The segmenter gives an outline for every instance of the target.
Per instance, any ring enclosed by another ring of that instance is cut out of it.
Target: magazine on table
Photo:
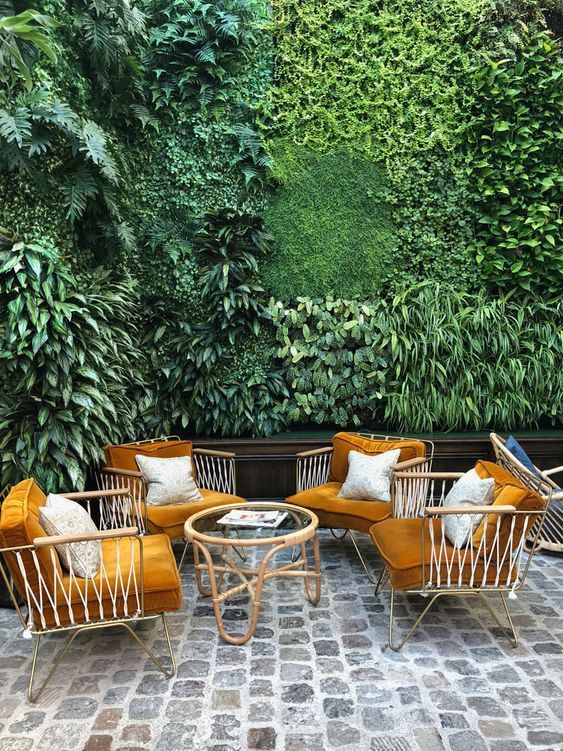
[[[235,509],[230,511],[218,520],[216,524],[245,527],[275,528],[279,526],[287,516],[287,512],[277,511],[263,511],[241,510]]]

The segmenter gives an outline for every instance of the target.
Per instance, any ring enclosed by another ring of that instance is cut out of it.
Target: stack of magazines
[[[287,516],[287,512],[277,511],[256,511],[235,509],[230,511],[218,520],[217,524],[243,527],[270,528],[275,528],[279,526]]]

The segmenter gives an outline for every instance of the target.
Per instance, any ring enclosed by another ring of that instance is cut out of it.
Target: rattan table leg
[[[319,543],[316,531],[312,541],[313,551],[314,575],[310,576],[305,576],[304,581],[306,593],[310,602],[315,605],[319,602],[321,593],[320,564]],[[304,561],[304,570],[306,574],[309,571],[306,550],[306,544],[302,542],[301,549],[302,557]],[[311,579],[313,579],[315,583],[315,593],[313,594],[311,586]]]

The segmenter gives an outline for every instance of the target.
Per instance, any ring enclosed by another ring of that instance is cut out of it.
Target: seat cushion
[[[389,517],[392,509],[391,503],[369,500],[350,500],[336,497],[343,484],[336,482],[329,482],[317,487],[306,490],[287,498],[287,502],[310,509],[317,515],[321,524],[329,527],[347,529],[363,532],[368,532],[373,524]]]
[[[34,538],[43,536],[47,534],[39,522],[39,508],[45,505],[46,496],[33,479],[29,478],[20,482],[12,488],[2,504],[0,519],[0,544],[4,547],[18,547],[32,544]],[[29,551],[22,551],[22,558],[29,583],[33,592],[37,595],[39,591],[39,577]],[[41,568],[41,573],[48,584],[53,585],[53,570],[50,553],[47,548],[37,550],[37,555]],[[19,592],[23,597],[25,593],[23,580],[14,554],[8,553],[5,557],[8,568]],[[62,576],[62,571],[58,562],[58,556],[55,556],[58,568],[58,573]]]
[[[146,509],[149,533],[165,533],[171,540],[182,538],[184,534],[184,525],[188,517],[201,511],[218,506],[236,503],[245,503],[245,499],[241,497],[205,489],[199,489],[203,499],[199,501],[182,504],[159,506],[147,506]]]
[[[71,582],[69,575],[65,574],[58,586],[57,596],[59,625],[50,609],[46,613],[47,627],[71,624],[69,608],[65,601],[63,591],[70,597],[75,622],[83,622],[87,619],[82,597],[87,600],[89,620],[100,620],[100,609],[96,591],[101,592],[104,618],[132,616],[139,607],[135,594],[129,594],[126,601],[122,593],[126,587],[131,567],[131,556],[133,555],[137,584],[140,589],[140,546],[138,540],[127,538],[118,540],[103,540],[102,545],[102,558],[105,570],[105,575],[101,569],[95,579],[75,579]],[[144,612],[147,615],[180,610],[182,602],[182,593],[180,580],[170,540],[166,535],[146,535],[142,538],[143,568]],[[41,625],[40,619],[35,616],[36,626]],[[134,591],[134,586],[131,582],[129,591]]]
[[[371,456],[395,449],[400,449],[399,462],[426,456],[426,446],[422,441],[414,440],[398,440],[370,439],[362,436],[344,432],[339,432],[333,438],[333,451],[329,473],[329,481],[341,483],[345,481],[348,471],[348,454],[352,450]]]
[[[109,445],[104,447],[105,461],[107,466],[118,469],[123,469],[137,472],[138,467],[134,457],[138,454],[149,457],[166,458],[170,458],[188,456],[192,456],[192,441],[168,440],[170,441],[156,441],[153,443],[147,443],[139,445]]]
[[[486,461],[478,461],[475,466],[478,475],[482,478],[492,477],[495,483],[494,488],[494,497],[492,508],[496,505],[511,505],[520,511],[540,511],[544,509],[546,501],[535,491],[525,485],[504,468],[494,463]],[[519,516],[516,520],[513,535],[513,540],[518,540],[524,523],[527,518],[527,530],[531,529],[537,517],[529,517]],[[499,539],[501,546],[505,545],[511,530],[511,517],[507,517],[502,523],[499,532]],[[482,520],[474,533],[472,539],[473,546],[479,547],[485,530],[485,520]],[[496,532],[497,515],[489,514],[486,522],[487,536],[494,536]]]
[[[421,590],[423,579],[423,564],[422,525],[424,520],[420,518],[402,518],[400,519],[389,519],[370,527],[370,535],[374,544],[385,563],[393,588],[403,590]],[[430,575],[430,566],[432,544],[430,534],[430,524],[433,524],[435,545],[441,538],[441,519],[431,519],[424,524],[424,562],[425,566],[424,577],[428,583]],[[447,542],[442,553],[442,560],[455,560],[455,550],[451,544]],[[450,574],[452,585],[458,585],[460,572],[459,566],[454,563],[451,568]],[[462,584],[468,584],[471,578],[470,566],[465,565],[461,573]],[[484,572],[483,565],[477,564],[474,580],[482,583]],[[440,568],[441,582],[445,585],[447,581],[447,569],[444,562]],[[492,567],[487,573],[487,584],[494,584],[496,572]],[[509,569],[505,566],[501,572],[506,577]],[[436,572],[434,571],[432,582],[436,583]]]

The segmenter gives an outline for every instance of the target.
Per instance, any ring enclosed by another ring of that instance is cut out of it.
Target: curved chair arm
[[[120,529],[107,529],[92,533],[68,535],[55,535],[38,537],[33,539],[33,545],[38,548],[51,545],[68,544],[110,539],[120,539],[126,537],[138,536],[139,532],[138,527],[127,527]]]
[[[395,472],[418,471],[414,468],[420,468],[420,471],[429,471],[430,467],[428,466],[429,462],[426,457],[416,457],[411,459],[392,465],[391,469]]]
[[[100,505],[100,527],[137,526],[143,535],[147,530],[145,498],[146,494],[146,483],[141,472],[114,468],[104,466],[95,475],[99,496],[92,494],[88,491],[84,491],[88,510],[90,510],[90,498],[94,499],[99,498],[105,500]],[[66,494],[65,497],[75,496],[78,494]]]
[[[232,452],[228,452],[197,448],[193,448],[193,458],[197,482],[200,487],[222,493],[236,495],[236,479],[235,460],[236,454]]]
[[[333,450],[332,446],[298,453],[296,455],[297,460],[296,469],[296,493],[322,485],[328,481],[329,471]]]
[[[332,453],[333,449],[332,447],[322,447],[324,448],[315,449],[297,453],[296,456],[298,458],[306,458],[328,453]]]
[[[549,477],[554,474],[562,473],[563,471],[563,465],[546,470],[545,469],[542,473]]]
[[[403,469],[404,465],[410,462],[403,462],[400,471],[394,472],[391,488],[392,514],[394,518],[410,518],[422,516],[426,506],[440,506],[452,483],[464,475],[460,472],[439,472],[419,471],[416,465]]]

